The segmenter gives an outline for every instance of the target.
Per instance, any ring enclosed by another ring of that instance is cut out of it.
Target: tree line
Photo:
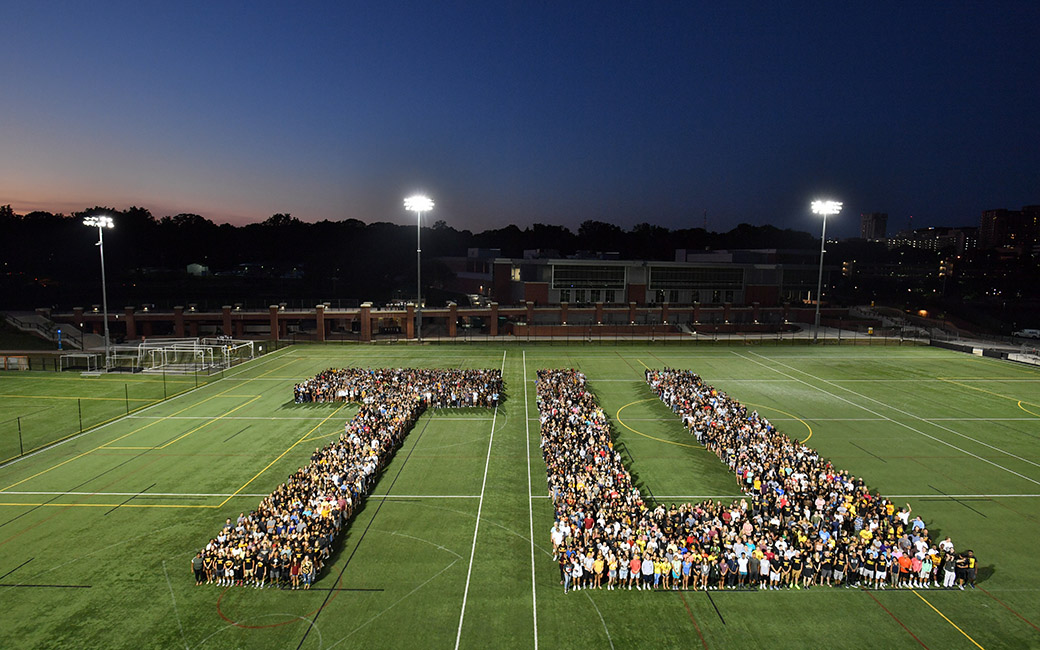
[[[219,224],[195,213],[156,217],[147,209],[134,206],[122,211],[101,205],[68,215],[39,211],[18,215],[8,205],[0,207],[0,260],[5,271],[1,283],[6,308],[87,305],[99,302],[100,273],[95,231],[81,225],[85,216],[106,214],[114,219],[117,227],[105,231],[105,253],[110,305],[264,302],[321,299],[388,300],[398,295],[414,295],[416,226],[355,220],[305,222],[286,213],[276,213],[264,221],[240,226]],[[675,249],[786,248],[814,248],[819,242],[809,233],[744,224],[722,234],[698,228],[670,229],[644,222],[626,230],[614,224],[593,220],[583,222],[576,232],[564,226],[537,223],[523,228],[513,224],[476,233],[438,221],[422,228],[423,282],[435,291],[450,279],[450,271],[436,258],[466,255],[469,248],[500,249],[502,257],[522,257],[525,250],[552,251],[561,255],[615,253],[623,259],[674,260]],[[188,264],[206,265],[214,277],[189,277],[185,271]]]

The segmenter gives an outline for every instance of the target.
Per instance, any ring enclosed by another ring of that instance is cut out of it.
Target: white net
[[[110,355],[112,369],[157,373],[183,374],[202,373],[211,374],[231,367],[254,357],[254,341],[232,339],[228,337],[211,338],[167,339],[146,341],[133,345],[115,346]]]

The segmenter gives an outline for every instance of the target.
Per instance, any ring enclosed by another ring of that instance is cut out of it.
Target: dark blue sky
[[[834,222],[839,235],[855,234],[860,211],[888,211],[892,232],[914,215],[914,226],[977,224],[981,210],[1040,202],[1040,2],[1028,2],[797,3],[437,3],[133,2],[7,2],[4,9],[3,108],[0,112],[0,205],[67,212],[94,205],[145,206],[158,216],[193,211],[217,221],[250,222],[284,211],[306,220],[354,218],[408,222],[401,198],[422,189],[438,202],[430,218],[472,230],[540,222],[576,226],[586,219],[610,220],[626,228],[645,221],[673,228],[702,225],[705,209],[711,230],[726,230],[743,221],[813,231],[819,227],[807,204],[823,194],[845,201],[847,211]]]

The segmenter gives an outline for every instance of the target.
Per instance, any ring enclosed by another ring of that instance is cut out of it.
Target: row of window
[[[612,303],[616,303],[616,291],[612,289],[605,290],[595,289],[588,290],[582,289],[564,289],[560,291],[560,302],[566,302],[570,304],[572,295],[575,303],[595,303],[599,302]]]
[[[586,289],[560,289],[560,302],[584,304],[603,302],[610,304],[616,302],[617,294],[615,290]],[[655,293],[656,303],[680,303],[680,290],[673,289],[667,291],[658,289]],[[713,290],[710,303],[719,304],[725,302],[734,302],[735,294],[734,290]]]

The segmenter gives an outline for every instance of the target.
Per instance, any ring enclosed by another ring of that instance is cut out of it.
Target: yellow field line
[[[141,450],[156,449],[156,447],[152,446],[105,446],[104,449],[107,450]]]
[[[255,379],[264,377],[269,374],[294,363],[300,359],[294,358],[284,364],[283,364],[265,372],[252,379]]]
[[[1030,414],[1035,416],[1040,417],[1040,413],[1038,413],[1031,411],[1023,406],[1023,401],[1019,400],[1017,403],[1018,407],[1022,410]]]
[[[91,397],[69,396],[33,395],[22,395],[0,394],[0,397],[7,398],[32,399],[79,400],[110,401],[118,401],[122,402],[129,401],[155,401],[150,398],[103,397]]]
[[[333,436],[340,435],[338,430],[330,433],[306,438],[300,442],[305,442],[310,441],[319,440]]]
[[[298,445],[306,440],[310,435],[341,410],[348,405],[344,403],[315,426],[273,460],[250,479],[235,491],[216,507],[221,507],[243,490],[268,469]]]
[[[163,449],[197,431],[221,419],[250,404],[260,398],[260,396],[256,396],[248,401],[228,411],[213,419],[207,421],[201,425],[170,441],[155,449]]]
[[[149,407],[165,400],[159,399],[155,399],[148,404],[137,406],[133,408],[126,414],[121,414],[116,416],[91,425],[82,431],[78,431],[27,450],[25,454],[29,454],[45,447],[59,443],[72,437],[95,429]],[[193,389],[194,388],[187,388],[183,390],[170,395],[165,399],[170,399],[180,395]],[[0,461],[0,464],[5,463],[18,457],[24,454],[19,454]]]
[[[773,410],[796,420],[803,424],[809,432],[809,435],[804,439],[800,441],[803,444],[808,441],[813,435],[813,431],[810,425],[805,420],[783,410],[770,406],[755,404],[748,402],[742,402],[746,406],[751,406],[757,409],[762,409]]]
[[[1033,403],[998,393],[952,380],[943,378],[938,378],[942,381],[964,387],[973,390],[986,393],[998,397],[1009,400],[1018,402],[1020,407],[1022,403],[1028,404],[1032,406],[1040,407],[1040,404]]]
[[[96,382],[103,383],[111,383],[115,384],[120,383],[142,385],[157,383],[161,383],[163,380],[157,377],[154,379],[146,379],[139,377],[135,377],[129,381],[125,378],[112,377],[111,379],[102,377],[94,377],[89,379],[92,383]],[[74,381],[81,382],[86,381],[86,378],[78,377],[50,377],[11,375],[4,375],[3,379],[43,380],[49,383],[53,381]],[[193,383],[193,380],[179,379],[171,379],[165,379],[165,383]]]
[[[79,454],[19,481],[0,489],[0,493],[10,489],[39,476],[40,476],[100,449],[111,443],[116,442],[145,429],[164,421],[167,417],[172,417],[222,395],[232,389],[230,387],[227,391],[211,396],[177,411],[164,418],[155,420],[150,423],[107,442],[94,448]]]
[[[113,508],[117,507],[122,508],[199,508],[212,509],[218,507],[214,505],[182,504],[129,504],[75,503],[51,503],[0,503],[0,506],[8,506],[15,507],[19,506],[36,507],[106,507]]]
[[[977,647],[981,650],[985,650],[981,645],[948,618],[915,590],[911,589],[912,592],[945,620],[959,632],[963,635]]]
[[[644,366],[645,369],[649,370],[652,369],[639,359],[636,360],[640,363],[640,364]]]
[[[678,446],[690,448],[698,450],[707,451],[707,449],[700,445],[695,445],[668,440],[649,435],[634,429],[626,424],[621,418],[621,412],[626,408],[635,404],[644,402],[657,400],[659,398],[646,398],[648,399],[637,400],[623,406],[618,409],[615,417],[620,424],[630,431],[638,435],[657,441]]]

